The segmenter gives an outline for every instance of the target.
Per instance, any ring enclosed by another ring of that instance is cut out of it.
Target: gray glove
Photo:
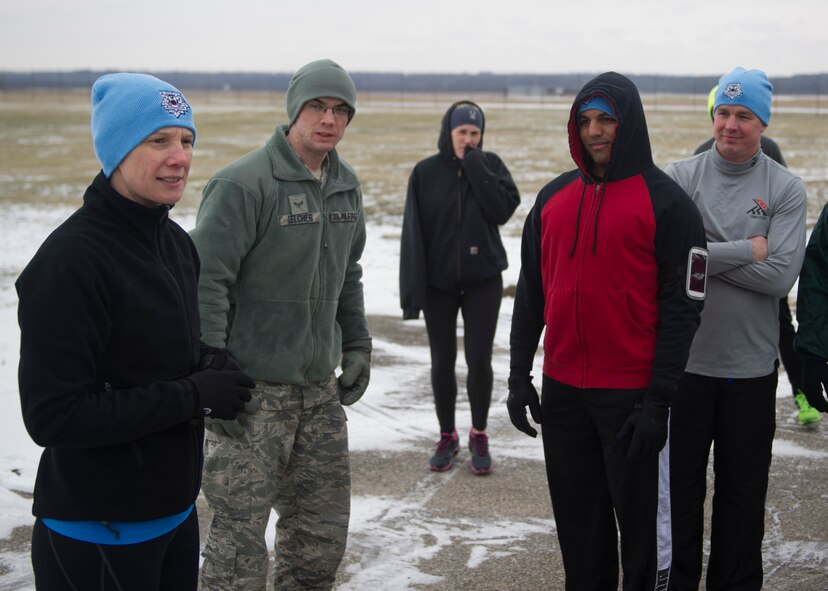
[[[370,366],[371,354],[369,347],[368,351],[361,349],[354,349],[343,351],[341,364],[342,372],[338,379],[338,391],[341,404],[348,406],[355,403],[361,398],[367,388],[370,378]]]
[[[241,425],[237,419],[229,420],[205,417],[205,429],[213,433],[219,437],[226,437],[238,440],[242,440],[245,433],[245,428]],[[242,412],[250,414],[254,413],[261,408],[261,403],[256,399],[252,399],[245,403]]]

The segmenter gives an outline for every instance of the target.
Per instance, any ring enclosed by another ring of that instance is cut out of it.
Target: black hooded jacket
[[[438,142],[439,153],[419,162],[410,175],[402,230],[400,272],[400,298],[404,319],[417,318],[425,300],[426,286],[451,292],[493,277],[507,268],[507,257],[499,233],[499,225],[506,223],[520,203],[519,192],[506,166],[496,154],[482,150],[485,127],[485,117],[481,126],[481,141],[476,149],[468,149],[461,160],[454,155],[450,125],[452,111],[460,105],[467,104],[480,108],[469,100],[452,104],[443,117]]]
[[[610,71],[588,82],[574,100],[568,124],[570,151],[577,168],[556,178],[541,190],[525,223],[522,246],[522,265],[517,288],[510,341],[512,374],[529,375],[541,333],[545,329],[543,374],[577,388],[638,389],[654,384],[661,390],[674,391],[686,363],[693,337],[700,320],[701,302],[690,298],[685,288],[690,248],[707,246],[700,213],[685,192],[653,163],[644,110],[637,90],[628,78]],[[593,165],[580,139],[578,109],[589,97],[602,96],[612,107],[618,124],[603,179],[593,175]]]
[[[19,384],[23,421],[34,442],[44,447],[35,484],[33,514],[65,520],[142,521],[180,513],[195,501],[201,484],[203,420],[197,418],[198,393],[186,377],[195,371],[201,352],[197,294],[198,256],[189,235],[168,217],[168,207],[147,208],[119,195],[101,172],[86,192],[83,205],[47,238],[15,283],[19,298],[18,318],[21,330]]]

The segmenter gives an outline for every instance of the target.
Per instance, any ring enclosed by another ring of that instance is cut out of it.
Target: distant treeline
[[[351,72],[359,92],[388,92],[405,93],[428,92],[481,92],[520,96],[549,96],[574,93],[596,73],[554,74],[504,74],[488,73],[466,74],[425,73],[411,74],[388,72]],[[280,92],[286,90],[292,73],[256,73],[222,72],[215,73],[160,71],[150,73],[184,90],[233,91],[247,90]],[[0,90],[39,88],[54,89],[87,88],[105,71],[82,70],[66,72],[0,72]],[[701,76],[643,75],[628,74],[643,94],[704,94],[717,83],[718,75]],[[775,93],[790,95],[821,95],[828,92],[828,73],[771,78]]]

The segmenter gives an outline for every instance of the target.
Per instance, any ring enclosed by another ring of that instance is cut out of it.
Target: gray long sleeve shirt
[[[686,368],[687,372],[706,376],[730,378],[752,378],[770,374],[774,369],[779,338],[778,299],[787,295],[795,282],[803,261],[805,246],[806,194],[802,180],[760,151],[747,162],[735,164],[722,159],[715,148],[704,153],[672,164],[665,171],[692,197],[703,217],[710,255],[708,267],[707,296],[700,327],[696,333]],[[766,261],[753,262],[751,237],[764,236],[768,242],[768,256]]]

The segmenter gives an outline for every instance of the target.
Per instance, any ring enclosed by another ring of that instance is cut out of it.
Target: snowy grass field
[[[552,515],[545,487],[540,442],[523,436],[510,426],[504,405],[512,299],[504,298],[495,346],[495,390],[490,420],[495,471],[488,480],[468,476],[461,465],[441,480],[425,469],[437,430],[429,386],[429,356],[422,320],[402,323],[398,306],[397,277],[400,227],[408,175],[417,161],[435,152],[440,120],[450,102],[467,97],[481,104],[488,120],[483,147],[498,153],[509,167],[521,191],[522,204],[502,232],[511,263],[503,278],[507,288],[517,281],[521,226],[539,188],[572,165],[564,129],[570,98],[521,101],[500,96],[464,96],[360,96],[356,116],[338,150],[362,178],[369,239],[363,260],[366,306],[374,333],[375,359],[371,385],[363,401],[348,410],[354,469],[354,496],[349,549],[338,580],[337,590],[459,589],[473,582],[477,591],[518,588],[562,588]],[[88,93],[0,92],[0,464],[0,591],[33,590],[27,546],[32,492],[40,450],[29,438],[21,422],[16,376],[19,343],[14,280],[47,234],[80,205],[84,189],[98,171],[90,140]],[[828,418],[807,431],[796,424],[786,378],[781,374],[766,537],[766,588],[826,591],[828,585]],[[275,93],[187,93],[195,114],[198,136],[189,187],[172,216],[186,229],[192,228],[201,190],[214,170],[261,144],[285,118],[283,96]],[[768,134],[778,142],[790,167],[804,179],[809,195],[809,227],[828,200],[828,114],[813,100],[778,97]],[[660,167],[688,155],[711,134],[705,96],[691,97],[644,97],[654,157]],[[458,407],[458,430],[468,427],[468,408],[462,387]],[[539,568],[538,579],[527,579],[518,566],[528,560]],[[476,494],[472,503],[457,504],[457,498]],[[805,572],[808,577],[794,581],[791,572]],[[532,500],[516,510],[522,494]]]

